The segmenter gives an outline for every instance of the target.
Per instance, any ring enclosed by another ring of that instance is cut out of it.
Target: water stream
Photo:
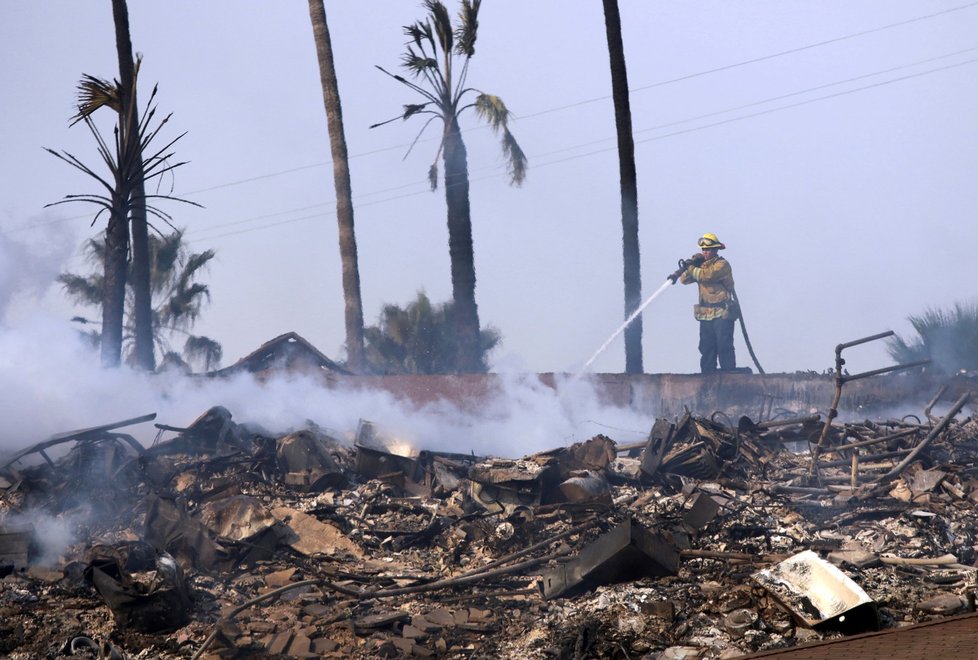
[[[644,309],[647,305],[671,285],[673,281],[667,278],[665,282],[638,307],[622,324],[596,351],[587,361],[582,369],[582,371],[587,369],[593,362],[628,326]]]

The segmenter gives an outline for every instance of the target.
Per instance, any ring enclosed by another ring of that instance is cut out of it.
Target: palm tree
[[[139,167],[133,182],[133,196],[130,214],[132,253],[131,281],[135,299],[135,361],[137,366],[148,371],[155,370],[152,324],[152,305],[150,287],[150,276],[148,227],[145,196],[144,174]],[[121,89],[119,113],[120,119],[132,122],[127,131],[132,132],[139,123],[136,83],[136,68],[133,56],[127,4],[126,0],[112,0],[117,52],[119,64]],[[137,163],[142,163],[141,151],[134,157]]]
[[[192,335],[191,331],[210,296],[209,287],[198,280],[215,255],[213,250],[190,254],[184,242],[182,229],[161,237],[155,233],[149,236],[149,260],[151,279],[152,306],[151,323],[154,350],[159,352],[162,364],[181,364],[196,363],[207,371],[219,365],[222,355],[222,349],[219,343],[207,337]],[[69,273],[60,274],[59,279],[69,297],[84,306],[100,306],[105,275],[95,272],[85,276]],[[125,299],[125,319],[123,337],[123,352],[130,363],[138,360],[135,338],[135,292],[130,280]],[[91,239],[84,245],[89,262],[96,264],[104,262],[106,249],[104,239]],[[94,342],[99,342],[101,334],[97,329],[84,333]],[[177,337],[183,338],[182,356],[173,349]],[[75,322],[87,325],[93,323],[84,317],[74,317]]]
[[[963,304],[957,302],[951,310],[928,309],[922,315],[910,315],[908,319],[918,336],[907,340],[897,336],[888,340],[887,351],[897,362],[903,364],[926,359],[931,359],[931,367],[939,373],[952,374],[962,371],[978,371],[978,303]]]
[[[109,216],[105,236],[105,244],[102,304],[101,358],[103,366],[114,367],[120,365],[123,336],[124,303],[129,272],[129,218],[137,195],[134,185],[137,180],[146,181],[172,171],[185,162],[170,163],[173,155],[169,150],[184,134],[179,135],[157,151],[150,151],[150,146],[171,115],[154,125],[156,86],[152,90],[146,112],[138,123],[131,121],[135,107],[129,104],[118,120],[111,145],[105,140],[92,120],[92,115],[98,108],[106,106],[118,112],[123,108],[123,99],[126,95],[118,81],[111,82],[84,74],[78,86],[77,114],[73,118],[73,124],[83,120],[97,142],[99,156],[109,172],[108,177],[99,174],[70,153],[45,149],[51,154],[90,176],[105,189],[105,194],[71,194],[49,206],[70,202],[88,202],[100,207],[93,223],[106,211]],[[162,194],[144,195],[147,212],[170,225],[170,216],[147,202],[151,199],[165,199],[199,205],[170,195]],[[135,88],[140,62],[136,60],[131,87]]]
[[[439,154],[443,162],[453,297],[459,356],[456,364],[460,372],[475,372],[481,368],[479,346],[480,336],[478,312],[475,297],[475,276],[466,151],[458,121],[463,111],[471,108],[501,136],[501,146],[507,161],[511,184],[518,185],[525,179],[527,163],[525,155],[508,128],[511,113],[500,98],[466,86],[469,65],[476,41],[480,0],[462,0],[457,26],[453,27],[447,8],[439,0],[424,0],[428,18],[403,28],[410,41],[401,62],[417,83],[378,67],[383,72],[417,93],[424,99],[421,103],[405,105],[403,113],[398,117],[372,126],[379,126],[399,118],[405,119],[417,115],[430,115],[421,132],[433,121],[441,121],[442,132],[435,158],[429,170],[429,181],[433,191],[437,188]],[[476,95],[469,102],[469,93]]]
[[[457,334],[454,329],[454,303],[450,302],[433,305],[423,292],[419,292],[417,298],[403,308],[390,304],[384,306],[377,325],[365,328],[365,350],[367,361],[372,371],[379,374],[445,374],[459,371],[458,364]],[[479,373],[488,371],[487,361],[488,355],[499,343],[501,338],[498,331],[491,327],[480,330],[479,341]]]
[[[641,302],[641,280],[638,230],[637,182],[627,77],[621,30],[621,22],[617,0],[603,0],[607,39],[610,61],[613,97],[618,143],[623,240],[624,318],[630,318]],[[643,373],[642,345],[642,320],[640,314],[624,331],[625,345],[626,373]]]
[[[333,176],[336,195],[338,234],[342,268],[342,281],[344,293],[347,365],[355,371],[360,371],[364,368],[363,345],[363,317],[354,222],[354,216],[348,154],[343,127],[341,106],[330,38],[323,0],[309,0],[309,9],[318,58],[333,166]]]

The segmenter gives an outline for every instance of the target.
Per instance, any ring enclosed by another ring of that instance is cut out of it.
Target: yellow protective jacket
[[[694,306],[694,317],[699,321],[705,321],[719,319],[736,319],[738,314],[736,304],[733,297],[734,282],[730,265],[723,257],[718,256],[697,266],[689,266],[681,276],[680,281],[684,284],[698,283],[699,293],[699,303]]]

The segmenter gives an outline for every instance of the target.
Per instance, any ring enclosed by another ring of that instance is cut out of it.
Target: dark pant
[[[736,369],[736,364],[734,344],[734,320],[724,319],[717,319],[708,321],[699,321],[699,350],[701,354],[700,365],[702,374],[716,371],[718,362],[720,370]]]

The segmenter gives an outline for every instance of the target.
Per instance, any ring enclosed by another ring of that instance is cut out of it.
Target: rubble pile
[[[410,446],[374,422],[362,421],[351,443],[313,426],[281,434],[234,421],[231,411],[213,407],[184,429],[157,423],[158,439],[147,449],[119,429],[153,420],[154,415],[66,433],[0,459],[0,653],[9,658],[431,657],[486,658],[726,658],[859,632],[899,626],[974,610],[978,484],[978,419],[957,415],[971,399],[963,396],[946,414],[853,423],[815,415],[761,420],[694,417],[655,420],[646,442],[622,446],[607,436],[518,458],[436,452]]]

